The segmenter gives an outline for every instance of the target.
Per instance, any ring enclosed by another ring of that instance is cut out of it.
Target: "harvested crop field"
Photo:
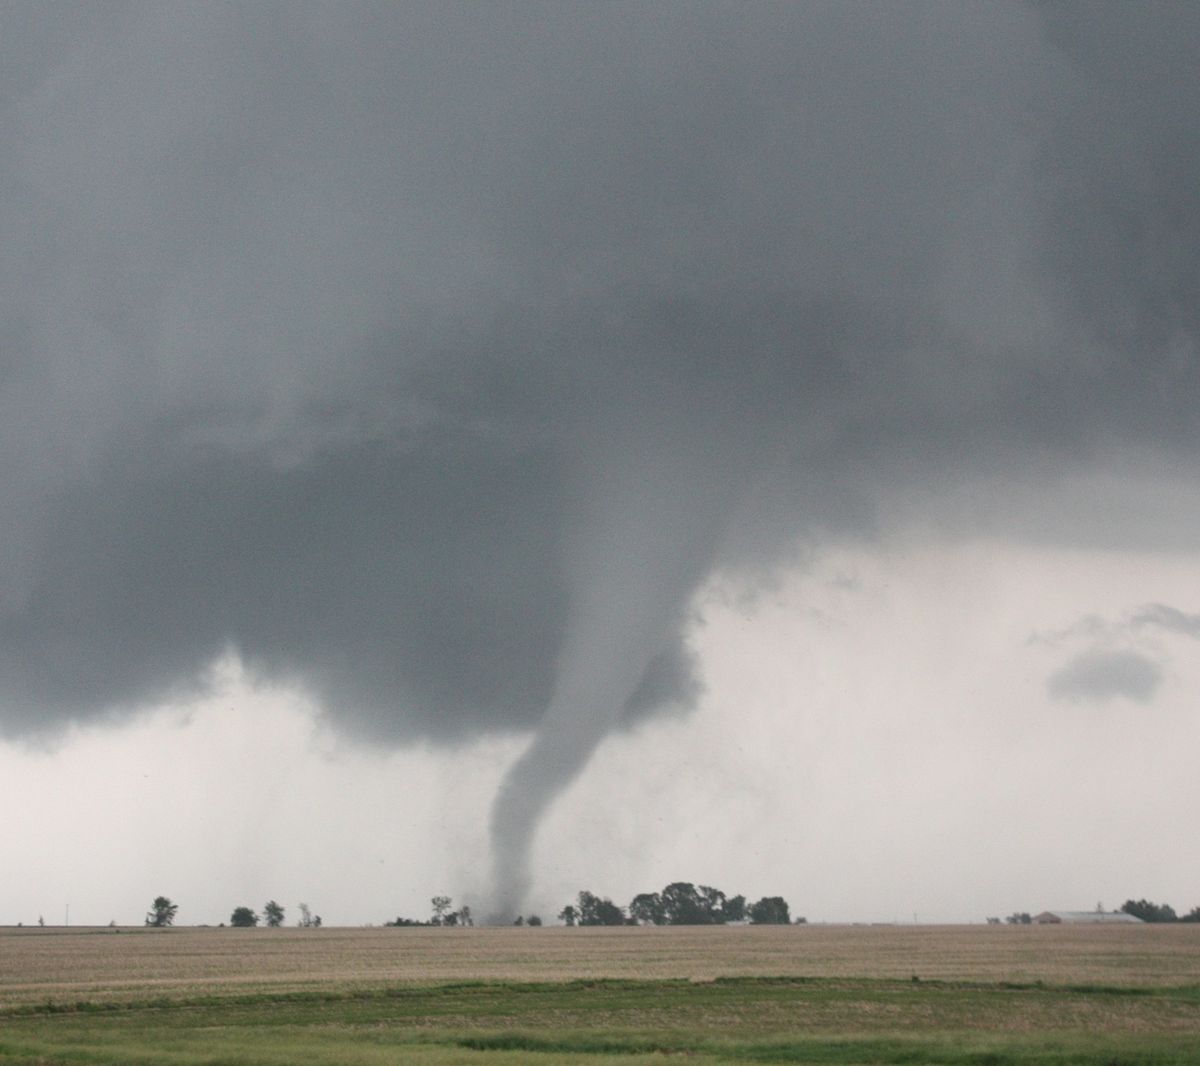
[[[389,1063],[466,1064],[651,1063],[676,1054],[693,1063],[755,1062],[1079,1066],[1185,1066],[1200,1062],[1200,926],[1127,927],[802,927],[225,930],[0,929],[0,1063],[47,1066],[59,1063],[277,1066],[288,1063]]]
[[[1200,925],[1092,926],[786,926],[782,927],[454,928],[277,929],[0,929],[0,1006],[31,1002],[245,990],[300,989],[316,984],[420,983],[471,980],[542,981],[607,978],[710,980],[719,977],[854,977],[1053,984],[1200,985]]]

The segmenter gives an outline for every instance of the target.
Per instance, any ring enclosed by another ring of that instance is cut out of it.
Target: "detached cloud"
[[[1052,698],[1059,700],[1105,702],[1118,697],[1144,704],[1152,700],[1162,679],[1162,670],[1154,661],[1134,651],[1090,651],[1077,656],[1050,676],[1047,683],[1048,692]]]
[[[1033,632],[1028,639],[1029,644],[1057,648],[1084,640],[1099,643],[1129,643],[1144,638],[1148,631],[1157,629],[1171,633],[1200,639],[1200,614],[1186,612],[1166,604],[1150,604],[1128,611],[1116,621],[1091,613],[1064,628]]]
[[[1140,609],[1131,616],[1130,622],[1133,628],[1146,627],[1158,627],[1171,632],[1200,639],[1200,614],[1186,613],[1168,605],[1158,604],[1151,604]]]
[[[1115,629],[1114,624],[1095,614],[1090,614],[1063,628],[1048,630],[1036,630],[1029,635],[1026,644],[1033,646],[1044,646],[1052,648],[1059,648],[1066,644],[1083,639],[1096,641],[1105,640],[1111,637]]]
[[[1152,638],[1154,631],[1200,639],[1200,614],[1190,613],[1159,602],[1131,610],[1114,621],[1092,613],[1064,628],[1032,634],[1028,643],[1056,650],[1086,644],[1086,650],[1077,653],[1063,666],[1051,674],[1047,681],[1047,691],[1055,699],[1104,701],[1118,696],[1142,703],[1148,703],[1155,695],[1163,676],[1163,666],[1171,661],[1169,651]],[[1156,655],[1150,659],[1147,649]]]

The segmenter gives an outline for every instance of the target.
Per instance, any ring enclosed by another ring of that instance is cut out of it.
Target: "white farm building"
[[[1097,911],[1045,911],[1035,916],[1033,921],[1038,924],[1142,924],[1142,919],[1121,911],[1111,912]]]

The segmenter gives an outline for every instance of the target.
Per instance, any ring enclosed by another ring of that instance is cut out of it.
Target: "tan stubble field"
[[[28,1003],[118,1000],[146,997],[300,990],[320,985],[347,987],[476,980],[561,981],[582,978],[681,978],[697,981],[736,976],[904,979],[1027,983],[1167,986],[1200,985],[1200,925],[1124,926],[807,926],[783,927],[462,928],[174,929],[0,928],[0,1008]]]

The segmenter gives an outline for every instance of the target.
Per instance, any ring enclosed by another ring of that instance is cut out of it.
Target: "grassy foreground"
[[[348,940],[265,930],[247,937],[214,930],[115,937],[102,933],[0,935],[0,1063],[254,1066],[289,1064],[459,1064],[658,1063],[671,1056],[695,1063],[973,1064],[977,1066],[1169,1066],[1200,1063],[1200,984],[1192,975],[1200,942],[1188,931],[1092,929],[1045,937],[1027,930],[962,929],[933,938],[940,951],[924,957],[919,949],[929,939],[896,937],[895,929],[863,930],[829,928],[807,942],[796,930],[649,931],[640,938],[598,930],[464,930],[406,940],[404,931],[355,930]],[[736,959],[767,954],[771,931],[804,976],[717,976],[682,973],[701,961],[688,951],[707,943],[709,956],[736,970]],[[355,943],[366,960],[380,944],[396,959],[421,957],[423,973],[370,978],[369,961],[356,975],[344,972],[346,943]],[[674,968],[679,977],[578,977],[578,971],[603,969],[615,951],[624,959],[633,945],[649,975]],[[435,974],[441,957],[472,953],[488,980],[449,979]],[[895,944],[907,944],[905,970],[923,961],[925,970],[972,968],[976,977],[893,976]],[[1034,967],[1037,957],[1061,979],[1012,980],[1010,971]],[[72,942],[78,951],[74,975],[61,970]],[[856,977],[833,973],[851,958],[861,971]],[[1063,954],[1080,959],[1074,974],[1064,972]],[[529,976],[549,967],[555,980]],[[1126,958],[1124,981],[1113,961]]]
[[[1200,1060],[1200,990],[1025,987],[828,979],[802,980],[737,978],[706,983],[620,980],[555,983],[487,983],[226,997],[11,1009],[0,1020],[0,1062],[28,1064],[250,1064],[506,1063],[650,1063],[675,1054],[692,1063],[1035,1064],[1046,1066],[1194,1064]]]

